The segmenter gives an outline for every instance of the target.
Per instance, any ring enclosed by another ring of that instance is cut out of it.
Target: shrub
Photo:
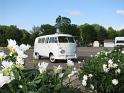
[[[83,67],[81,67],[80,75],[79,76],[82,83],[82,85],[86,87],[86,89],[98,91],[96,92],[100,93],[98,92],[103,93],[122,93],[124,90],[124,51],[121,50],[123,49],[118,49],[120,48],[116,49],[115,49],[111,51],[106,50],[99,52],[93,57],[85,63]]]

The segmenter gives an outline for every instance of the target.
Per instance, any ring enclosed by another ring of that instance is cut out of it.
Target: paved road
[[[47,58],[43,58],[39,60],[37,60],[33,59],[33,49],[31,49],[27,51],[27,53],[29,57],[27,58],[25,63],[27,64],[25,64],[27,68],[37,68],[37,63],[42,62],[48,62],[49,64],[48,68],[50,69],[54,67],[52,66],[56,66],[60,65],[64,68],[68,67],[66,65],[66,61],[58,61],[55,63],[50,63],[49,59]],[[92,55],[94,55],[98,52],[104,49],[105,48],[100,48],[86,47],[78,47],[77,52],[78,57],[77,61],[80,60],[78,61],[84,60],[88,58]],[[79,66],[77,62],[75,62],[75,66],[78,67]],[[109,48],[107,49],[111,49],[113,48]]]

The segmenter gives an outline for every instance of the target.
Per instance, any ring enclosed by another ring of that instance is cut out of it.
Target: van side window
[[[45,39],[45,43],[49,43],[49,37],[46,37]]]
[[[57,43],[57,38],[55,37],[50,37],[49,42],[50,43]]]
[[[42,38],[41,43],[44,43],[45,39],[46,38]]]
[[[41,43],[41,38],[39,38],[38,41],[38,43]]]
[[[54,37],[54,42],[57,43],[57,39],[58,38]]]
[[[45,38],[39,38],[38,43],[44,43]]]

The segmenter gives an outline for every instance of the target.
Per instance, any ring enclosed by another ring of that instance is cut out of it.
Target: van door
[[[44,56],[44,42],[45,38],[39,38],[38,41],[37,48],[37,52],[38,50],[39,55]]]
[[[53,54],[54,56],[58,56],[58,50],[59,52],[58,48],[59,50],[57,43],[58,43],[57,38],[58,37],[50,37],[49,40],[49,52]]]
[[[45,57],[49,57],[49,37],[46,37],[45,40],[43,48],[44,49],[44,53],[43,53]]]

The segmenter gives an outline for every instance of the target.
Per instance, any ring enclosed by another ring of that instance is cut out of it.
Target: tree
[[[117,32],[111,27],[109,27],[108,30],[107,34],[108,32],[108,39],[113,39],[117,36]]]
[[[66,33],[77,37],[78,36],[80,35],[80,31],[77,25],[76,24],[72,24],[68,26],[68,29]]]
[[[40,34],[40,27],[38,26],[33,26],[32,30],[30,31],[31,35],[32,43],[33,46],[33,42],[34,42],[36,37],[40,36],[41,32]]]
[[[44,24],[40,26],[40,31],[41,35],[45,35],[54,34],[56,31],[55,27],[51,25],[47,24]]]
[[[8,29],[7,26],[0,26],[0,46],[6,46],[7,45],[7,41],[5,40],[7,40],[6,35],[6,30]]]
[[[56,22],[55,27],[61,31],[61,32],[65,32],[68,27],[71,23],[71,20],[69,18],[65,17],[58,16],[56,19]]]
[[[35,36],[33,37],[37,37],[40,36],[40,27],[38,26],[33,26],[31,33]]]
[[[16,40],[18,44],[21,44],[21,38],[23,37],[23,33],[20,29],[13,25],[12,25],[8,27],[10,28],[9,29],[6,34],[7,34],[7,39],[12,39]]]
[[[95,31],[93,26],[88,24],[83,24],[85,25],[80,25],[79,29],[80,27],[80,32],[81,38],[83,42],[84,45],[86,46],[90,44],[91,42],[92,44],[95,39],[96,41],[96,31]]]
[[[26,42],[29,43],[27,42],[28,40],[27,36],[25,36],[27,39],[23,40],[24,36],[25,33],[24,33],[24,31],[28,33],[26,30],[22,30],[13,25],[10,26],[3,26],[3,25],[0,25],[0,46],[6,46],[7,45],[7,39],[13,39],[13,40],[16,40],[18,44],[25,43]],[[29,35],[30,36],[30,35]],[[27,40],[27,41],[26,41]]]
[[[32,39],[31,34],[24,29],[22,30],[23,36],[21,39],[22,43],[27,44],[33,45],[35,43],[31,41],[33,40]]]
[[[121,29],[119,32],[119,36],[124,36],[124,29]]]
[[[100,45],[104,46],[104,41],[107,37],[107,31],[104,27],[97,24],[94,24],[92,25],[97,33],[97,40],[99,41]]]

